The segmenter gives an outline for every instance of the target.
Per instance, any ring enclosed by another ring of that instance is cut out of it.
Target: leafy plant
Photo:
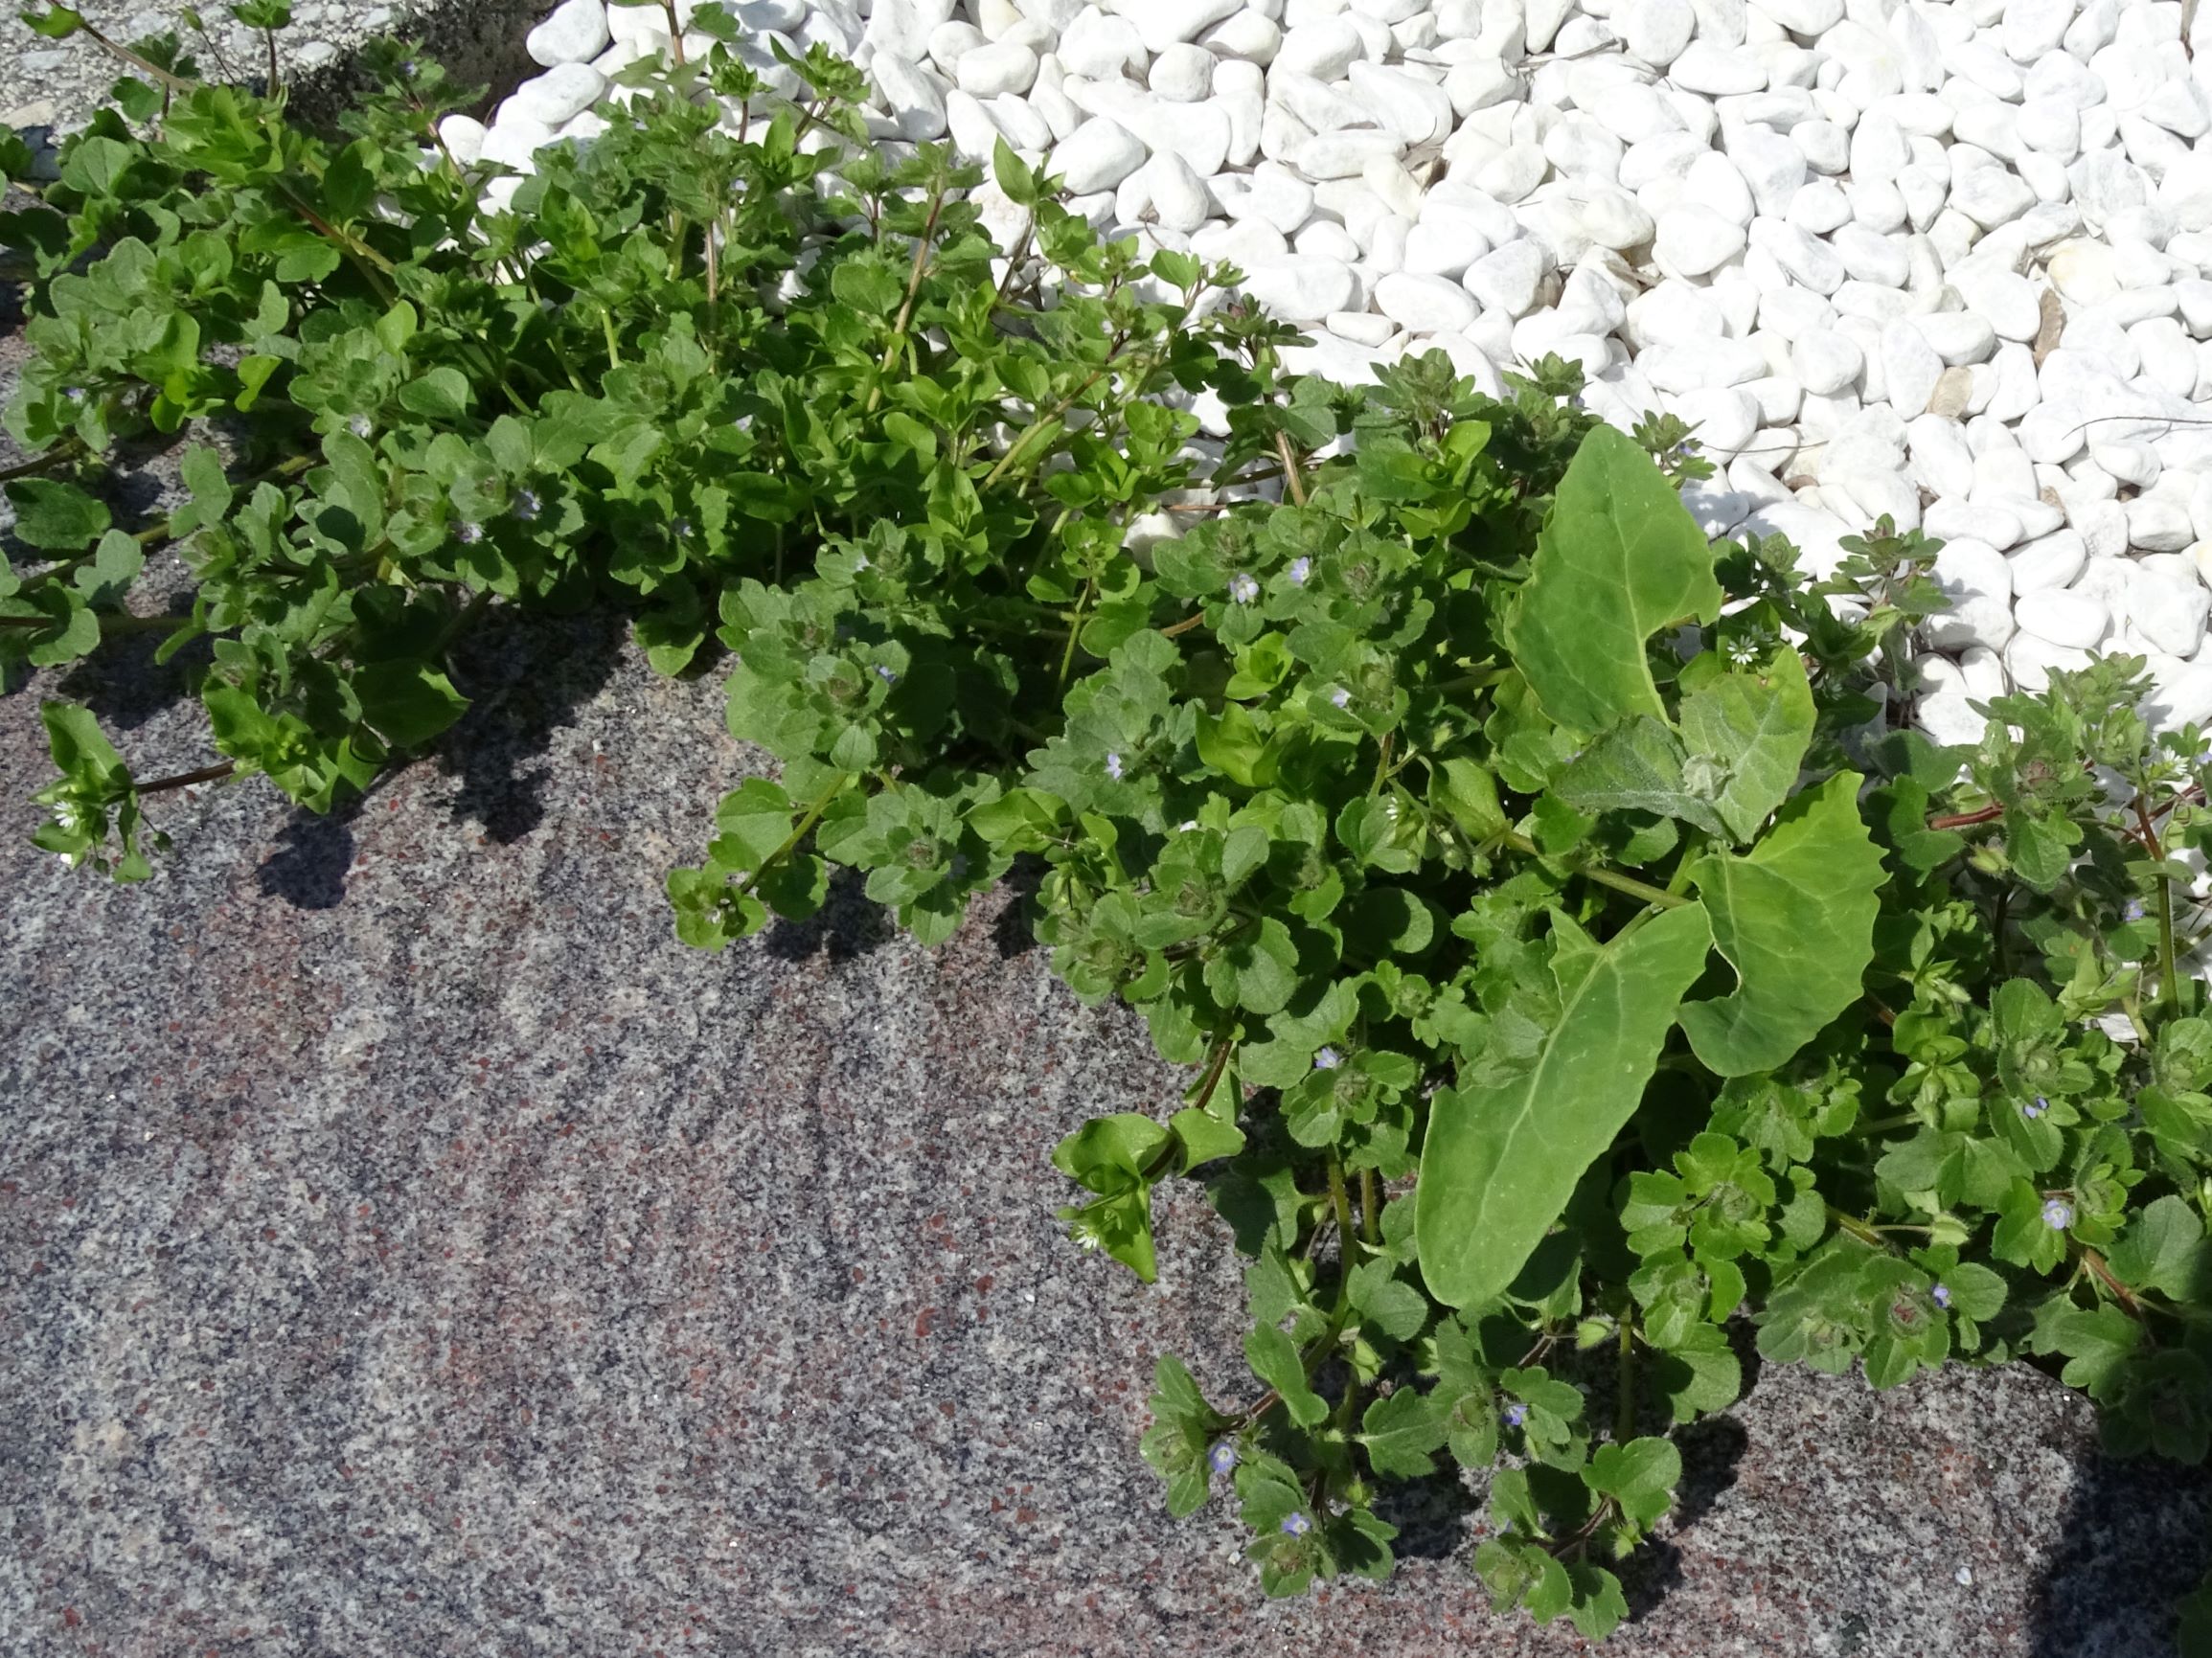
[[[1152,1277],[1152,1194],[1164,1179],[1199,1179],[1247,1264],[1249,1384],[1160,1361],[1144,1451],[1182,1514],[1225,1484],[1268,1592],[1391,1569],[1380,1484],[1461,1470],[1488,1483],[1489,1527],[1472,1563],[1498,1601],[1602,1636],[1627,1610],[1614,1567],[1663,1520],[1681,1471],[1671,1430],[1734,1401],[1746,1325],[1764,1355],[1896,1384],[1947,1359],[2038,1361],[2096,1398],[2112,1446],[2201,1461],[2209,1435],[2204,1219],[2212,1211],[2212,1033],[2196,973],[2209,767],[2201,732],[2152,733],[2139,662],[2116,658],[1996,703],[1979,748],[1940,750],[1906,727],[1934,543],[1879,525],[1830,579],[1808,582],[1784,541],[1709,544],[1677,497],[1709,470],[1676,420],[1619,435],[1580,407],[1578,372],[1547,359],[1485,397],[1435,354],[1396,361],[1359,389],[1285,372],[1286,330],[1235,298],[1236,272],[1098,234],[1011,152],[985,176],[934,148],[869,145],[848,64],[757,50],[704,6],[705,57],[648,58],[620,77],[627,112],[519,180],[455,160],[434,124],[471,97],[399,46],[372,55],[382,88],[330,137],[289,121],[280,92],[199,84],[176,42],[150,41],[39,202],[0,221],[32,273],[32,358],[8,419],[34,457],[9,483],[24,558],[0,580],[0,653],[42,669],[153,629],[206,705],[217,765],[141,785],[85,711],[52,704],[51,850],[137,878],[151,869],[140,800],[168,786],[253,772],[322,810],[459,716],[450,648],[492,606],[617,605],[656,669],[725,674],[730,730],[781,762],[724,799],[700,862],[668,876],[678,933],[709,948],[820,907],[836,866],[930,943],[1020,858],[1041,865],[1033,919],[1057,973],[1085,1001],[1126,1000],[1196,1080],[1175,1110],[1095,1120],[1057,1147],[1072,1237]],[[118,527],[97,486],[114,442],[140,429],[191,433],[188,506],[161,524]],[[186,561],[190,613],[134,611],[148,558]],[[983,234],[981,197],[1018,230],[1003,250]]]

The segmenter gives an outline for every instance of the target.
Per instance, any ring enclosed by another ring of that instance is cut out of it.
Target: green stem
[[[1333,1152],[1328,1160],[1328,1176],[1332,1205],[1341,1239],[1340,1259],[1339,1309],[1349,1304],[1349,1281],[1359,1238],[1354,1229],[1347,1188],[1340,1159]]]
[[[1372,1250],[1378,1242],[1380,1203],[1378,1178],[1375,1170],[1363,1169],[1360,1172],[1360,1213],[1362,1240]]]
[[[1827,1207],[1828,1217],[1843,1231],[1864,1243],[1890,1253],[1895,1253],[1894,1246],[1872,1225],[1833,1205]]]
[[[1086,609],[1096,587],[1095,576],[1088,580],[1076,607],[1059,670],[1057,685],[1060,692],[1064,693],[1072,668],[1072,664]]]
[[[878,367],[878,377],[869,396],[864,412],[872,415],[881,401],[884,378],[891,373],[902,345],[921,288],[927,275],[934,236],[946,197],[946,184],[941,180],[933,190],[926,220],[914,251],[906,290]]]
[[[1597,862],[1573,865],[1573,873],[1658,907],[1670,909],[1686,906],[1695,900],[1624,874]],[[1509,831],[1499,838],[1503,844],[1527,856],[1539,857],[1543,855],[1532,839],[1514,831]]]
[[[760,879],[798,847],[832,805],[855,781],[850,774],[839,774],[835,783],[811,804],[787,837],[736,889],[741,897],[752,894]]]
[[[1616,1441],[1625,1444],[1634,1437],[1635,1418],[1634,1371],[1634,1319],[1633,1308],[1624,1309],[1619,1323],[1616,1372],[1617,1393],[1614,1428]]]
[[[0,482],[36,475],[67,462],[83,452],[83,444],[72,436],[44,452],[18,464],[0,469]]]

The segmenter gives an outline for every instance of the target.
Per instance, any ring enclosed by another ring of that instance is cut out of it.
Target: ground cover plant
[[[437,141],[436,121],[474,97],[401,46],[370,54],[378,89],[331,135],[291,121],[280,88],[204,81],[182,41],[138,42],[114,102],[59,160],[0,224],[28,284],[30,358],[10,409],[17,548],[0,579],[0,668],[53,668],[149,630],[190,673],[218,762],[143,783],[82,707],[45,705],[56,764],[40,845],[128,879],[163,846],[145,801],[186,783],[257,774],[323,811],[460,716],[446,653],[490,606],[618,606],[658,670],[724,676],[731,730],[781,764],[730,794],[669,892],[680,935],[710,949],[821,905],[836,866],[930,943],[1021,857],[1038,861],[1035,929],[1078,996],[1127,1000],[1196,1079],[1178,1109],[1092,1121],[1058,1147],[1072,1237],[1152,1277],[1152,1192],[1166,1179],[1200,1180],[1248,1263],[1250,1378],[1198,1378],[1162,1358],[1144,1449],[1176,1512],[1234,1501],[1269,1594],[1392,1565],[1379,1485],[1467,1471],[1487,1486],[1490,1532],[1471,1561],[1498,1602],[1601,1636],[1627,1612],[1613,1566],[1666,1515],[1681,1465],[1670,1432],[1735,1400],[1744,1327],[1765,1355],[1895,1384],[1946,1360],[2040,1362],[2097,1399],[2112,1447],[2201,1462],[2212,1430],[2204,1221],[2212,1210],[2212,1029],[2194,966],[2211,758],[2197,729],[2153,734],[2138,662],[2112,660],[2002,702],[1980,748],[1941,750],[1908,729],[1912,630],[1936,609],[1928,540],[1876,527],[1830,579],[1808,580],[1787,543],[1709,544],[1677,497],[1704,466],[1672,421],[1623,436],[1578,406],[1576,371],[1546,361],[1488,398],[1430,355],[1354,390],[1282,372],[1287,330],[1235,300],[1236,273],[1102,240],[1011,153],[994,170],[1031,228],[998,250],[965,195],[982,177],[931,146],[886,157],[858,125],[849,65],[758,52],[704,7],[713,50],[625,72],[627,112],[588,147],[551,148],[505,207]],[[99,487],[119,438],[182,434],[190,502],[160,523],[120,526]],[[189,611],[147,611],[148,557],[182,560]],[[1219,400],[1229,435],[1202,441],[1189,394]],[[32,21],[57,36],[87,26],[54,7]]]

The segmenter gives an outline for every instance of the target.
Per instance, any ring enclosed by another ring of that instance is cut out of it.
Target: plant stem
[[[1096,577],[1088,579],[1077,605],[1068,632],[1067,641],[1060,662],[1057,681],[1058,689],[1064,693],[1069,676],[1085,611],[1096,587]]]
[[[855,781],[851,775],[839,774],[837,781],[810,805],[790,833],[779,847],[738,885],[738,897],[750,896],[762,877],[798,847],[830,806]]]
[[[1634,1437],[1635,1408],[1634,1314],[1632,1306],[1624,1310],[1619,1323],[1616,1366],[1616,1383],[1617,1391],[1614,1430],[1616,1441],[1624,1444]]]
[[[72,436],[44,452],[20,463],[0,469],[0,482],[36,475],[67,462],[82,452],[83,444]]]
[[[1619,873],[1598,862],[1574,865],[1573,873],[1661,908],[1684,907],[1694,900]],[[1509,831],[1499,838],[1506,845],[1527,856],[1539,857],[1543,855],[1531,839],[1515,831]]]
[[[2177,966],[2171,881],[2162,874],[2156,877],[2156,896],[2160,939],[2162,998],[2168,1008],[2178,1013],[2180,1010],[2180,992]],[[2164,854],[2142,790],[2138,788],[2134,801],[2142,843],[2154,864],[2163,862]]]
[[[906,290],[878,367],[878,380],[871,390],[864,412],[872,414],[881,401],[883,377],[891,373],[905,335],[920,290],[926,277],[934,235],[946,198],[946,187],[942,179],[933,190],[926,220],[914,251]]]
[[[1371,1249],[1378,1243],[1380,1203],[1379,1185],[1376,1170],[1364,1168],[1360,1172],[1360,1187],[1361,1235],[1363,1242]]]
[[[233,776],[237,767],[236,761],[228,761],[219,763],[136,785],[135,792],[140,796],[171,791],[202,784],[225,780]]]
[[[1302,507],[1307,504],[1307,494],[1299,462],[1288,433],[1279,429],[1277,433],[1277,448],[1283,463],[1285,484],[1293,504]]]
[[[1862,1242],[1893,1254],[1895,1248],[1872,1225],[1833,1205],[1828,1205],[1827,1210],[1829,1217],[1842,1230]]]
[[[1348,1304],[1348,1287],[1354,1254],[1358,1244],[1358,1236],[1354,1229],[1347,1188],[1340,1159],[1333,1151],[1327,1163],[1331,1200],[1341,1238],[1339,1308]]]

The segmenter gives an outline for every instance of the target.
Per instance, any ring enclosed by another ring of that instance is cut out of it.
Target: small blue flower
[[[871,568],[870,561],[864,552],[855,555],[854,568],[855,574]]]
[[[878,664],[874,670],[876,675],[887,686],[896,683],[898,676],[897,672],[888,666]]]
[[[1118,782],[1123,780],[1125,767],[1121,755],[1116,751],[1109,751],[1105,758],[1105,769],[1110,780]]]
[[[535,520],[540,510],[540,500],[535,492],[527,488],[516,491],[511,506],[512,516],[526,523]]]
[[[1255,578],[1244,572],[1238,572],[1231,577],[1228,585],[1229,595],[1234,602],[1243,604],[1252,603],[1260,595],[1260,585]]]
[[[2022,1116],[2031,1121],[2041,1117],[2049,1108],[2047,1098],[2039,1096],[2032,1103],[2023,1103],[2019,1108]]]
[[[481,540],[484,533],[482,527],[476,523],[465,521],[456,525],[453,532],[455,538],[464,544],[472,544]]]
[[[2060,1198],[2052,1198],[2045,1201],[2042,1207],[2041,1215],[2045,1225],[2055,1231],[2064,1232],[2073,1224],[2074,1211],[2070,1204]]]
[[[2124,909],[2124,919],[2131,922],[2142,920],[2145,911],[2144,906],[2140,900],[2129,900]]]
[[[1524,1424],[1527,1414],[1527,1407],[1524,1403],[1516,1402],[1508,1407],[1505,1413],[1505,1420],[1509,1427],[1519,1428]]]
[[[1949,1310],[1951,1305],[1951,1292],[1947,1285],[1937,1282],[1933,1286],[1930,1293],[1932,1299],[1938,1307]]]
[[[1239,1460],[1235,1445],[1226,1440],[1217,1442],[1210,1447],[1207,1460],[1210,1469],[1216,1473],[1227,1473],[1236,1466]]]
[[[694,532],[694,526],[687,517],[678,517],[673,521],[671,526],[672,534],[679,539],[690,537]]]
[[[83,387],[77,385],[70,385],[63,388],[61,394],[64,398],[72,402],[83,401],[87,395]]]
[[[374,424],[366,415],[355,415],[349,420],[348,427],[352,434],[357,438],[365,441],[373,435],[375,429]]]
[[[1331,703],[1339,710],[1346,709],[1351,701],[1351,693],[1348,689],[1339,688],[1331,693],[1330,699]]]
[[[1328,1070],[1337,1068],[1342,1062],[1341,1056],[1334,1047],[1325,1045],[1315,1053],[1312,1063],[1315,1070]]]
[[[1292,561],[1287,572],[1287,576],[1291,584],[1302,587],[1309,579],[1311,571],[1311,557],[1301,556]]]
[[[1280,1527],[1282,1533],[1292,1537],[1301,1537],[1311,1530],[1311,1521],[1303,1512],[1293,1511],[1286,1516],[1281,1522]]]

